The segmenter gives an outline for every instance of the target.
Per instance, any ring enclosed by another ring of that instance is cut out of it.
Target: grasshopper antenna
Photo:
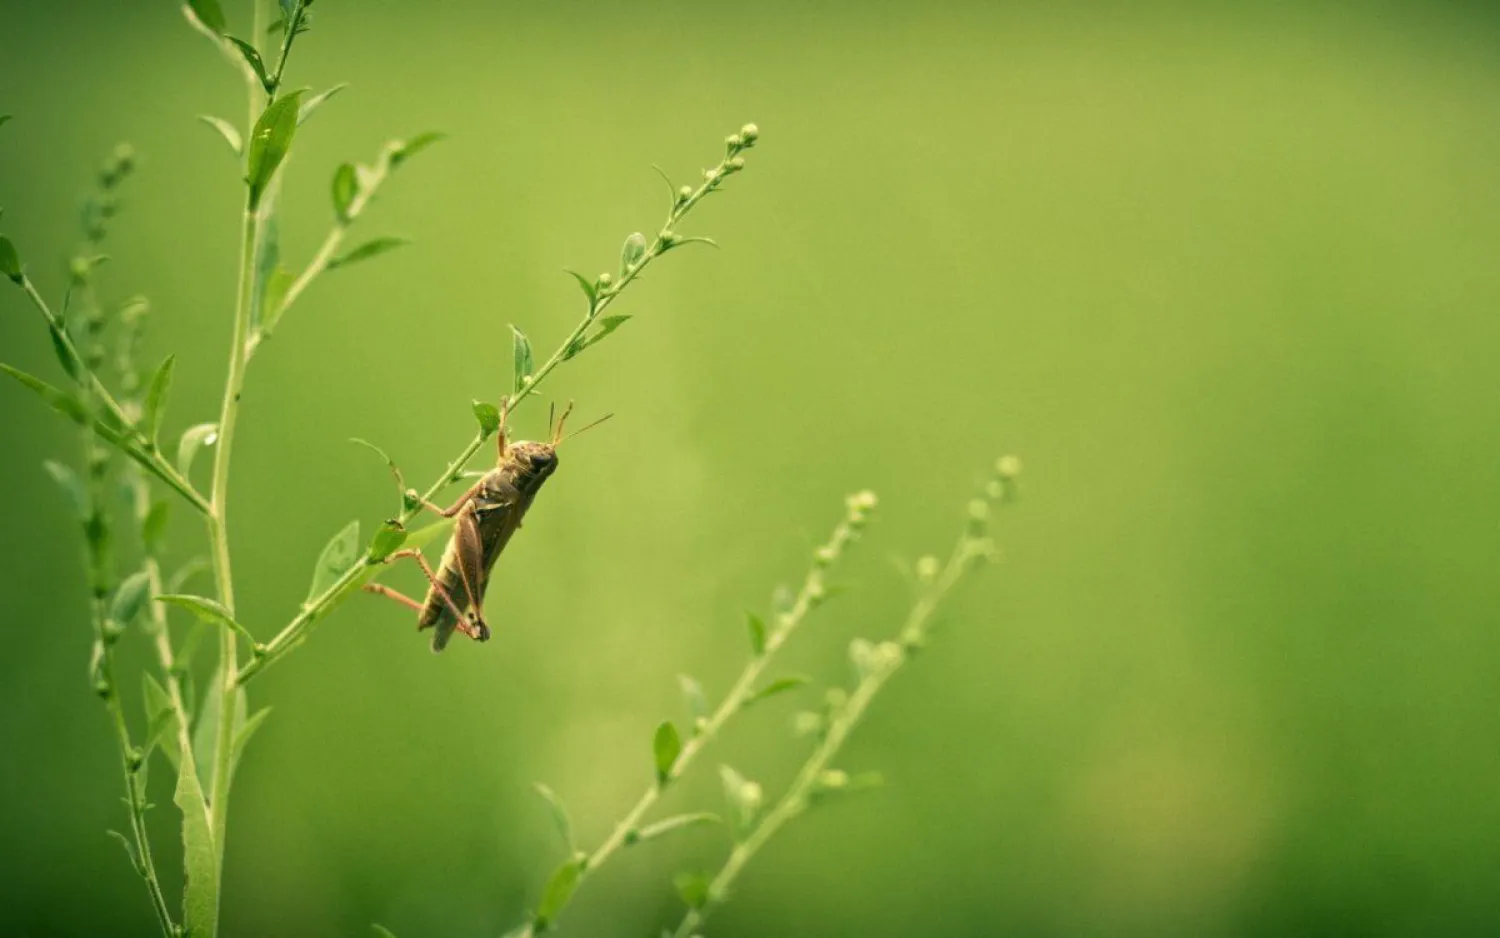
[[[552,444],[555,447],[561,440],[565,422],[573,408],[573,401],[570,400],[564,409],[562,414],[557,420],[553,431]],[[553,427],[552,420],[552,411],[549,407],[549,427]]]
[[[559,439],[554,442],[554,447],[559,446],[561,443],[573,438],[599,425],[615,416],[611,413],[603,416],[583,427]]]

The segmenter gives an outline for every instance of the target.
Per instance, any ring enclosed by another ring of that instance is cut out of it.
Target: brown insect
[[[403,549],[388,556],[386,563],[406,557],[416,560],[431,584],[422,603],[383,584],[366,584],[364,590],[391,598],[418,612],[418,630],[433,628],[432,648],[436,653],[444,648],[456,630],[479,642],[488,640],[491,634],[482,609],[493,566],[512,538],[543,484],[557,469],[556,449],[563,441],[563,426],[571,409],[570,403],[555,425],[551,440],[508,443],[504,415],[497,434],[498,456],[496,467],[488,472],[446,509],[424,500],[423,506],[447,518],[456,517],[455,528],[435,573],[419,549]],[[579,432],[603,422],[607,415]]]

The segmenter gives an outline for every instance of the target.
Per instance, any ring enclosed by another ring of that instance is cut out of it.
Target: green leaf
[[[447,134],[439,132],[425,132],[407,141],[396,141],[388,145],[387,149],[389,164],[394,170],[417,153],[430,146],[447,138]]]
[[[122,626],[128,626],[133,622],[144,606],[150,588],[150,576],[147,571],[141,570],[126,578],[116,590],[111,602],[109,615],[112,620]]]
[[[378,924],[372,923],[371,928],[377,938],[396,938],[396,936],[388,929]]]
[[[233,36],[224,37],[237,48],[244,60],[252,70],[267,94],[273,93],[274,89],[263,60],[257,49],[249,43]]]
[[[217,745],[217,732],[222,700],[223,684],[222,671],[216,668],[212,673],[195,716],[193,730],[191,735],[196,775],[202,779],[211,779]]]
[[[522,331],[512,324],[513,340],[514,391],[519,392],[526,386],[527,380],[532,374],[534,369],[532,348],[528,339]]]
[[[689,908],[696,909],[702,908],[707,901],[711,885],[711,880],[707,874],[701,873],[680,872],[674,876],[673,883],[678,895]]]
[[[579,284],[588,300],[591,310],[597,301],[597,291],[594,282],[590,279],[575,271],[571,270],[564,271],[572,276]]]
[[[203,28],[210,32],[222,35],[227,27],[227,21],[218,0],[186,0],[185,11]]]
[[[670,778],[672,770],[682,750],[681,738],[674,724],[670,721],[663,721],[656,730],[653,741],[653,754],[658,784],[665,785]]]
[[[472,404],[473,412],[480,426],[482,434],[487,438],[495,434],[500,429],[501,417],[499,411],[494,405],[476,400]]]
[[[348,87],[347,83],[340,83],[310,98],[300,106],[297,121],[299,125],[307,121],[316,109],[340,92]]]
[[[117,840],[122,846],[132,867],[137,874],[143,876],[145,875],[137,858],[135,849],[131,841],[121,833],[112,829],[104,831],[107,835]]]
[[[142,431],[148,441],[156,442],[165,405],[172,381],[175,362],[175,355],[168,355],[154,373],[149,385],[145,399]]]
[[[72,506],[79,521],[86,524],[92,516],[91,500],[83,484],[74,470],[70,467],[56,461],[48,460],[43,463],[45,469],[63,491]]]
[[[534,788],[538,793],[548,804],[553,820],[554,825],[570,853],[576,853],[577,849],[574,841],[571,821],[568,813],[560,798],[547,786],[541,783],[535,783]]]
[[[752,651],[755,657],[759,657],[764,654],[766,647],[767,632],[765,623],[760,617],[753,613],[747,611],[746,616]]]
[[[157,500],[151,504],[144,519],[141,523],[141,538],[146,551],[153,554],[161,548],[163,533],[170,513],[170,503],[165,500]]]
[[[8,114],[0,114],[0,126],[2,126],[7,122],[12,119],[12,115]]]
[[[568,350],[564,357],[564,360],[570,359],[583,350],[601,341],[633,317],[629,315],[614,315],[605,317],[599,321],[599,328],[593,333],[584,337]]]
[[[7,277],[18,285],[22,284],[24,278],[18,253],[14,245],[8,237],[0,235],[0,273]]]
[[[691,676],[684,674],[679,674],[678,678],[680,686],[695,728],[700,726],[709,716],[709,706],[700,683]]]
[[[228,145],[236,157],[243,156],[243,142],[237,129],[226,120],[210,115],[199,115],[198,119],[218,132]]]
[[[402,546],[407,536],[407,531],[400,523],[394,520],[387,520],[380,526],[369,547],[367,563],[372,565],[383,561]]]
[[[627,237],[622,247],[621,256],[621,276],[629,273],[645,256],[647,249],[647,242],[645,237],[641,232],[636,232]]]
[[[340,165],[333,176],[332,185],[332,198],[336,215],[341,222],[348,223],[351,217],[349,211],[359,192],[357,174],[353,164],[347,162]]]
[[[655,839],[665,835],[688,827],[722,823],[719,817],[711,813],[700,812],[673,816],[649,825],[635,833],[634,837],[627,841],[631,843],[639,843]]]
[[[199,620],[212,625],[217,625],[228,628],[242,636],[254,647],[257,643],[247,629],[237,621],[227,608],[215,600],[205,597],[187,594],[165,594],[154,597],[156,601],[176,606],[192,612]]]
[[[309,603],[321,595],[358,562],[360,554],[360,525],[358,520],[354,520],[344,527],[325,545],[317,563],[307,599]]]
[[[784,692],[807,684],[809,680],[806,676],[792,676],[775,680],[749,695],[745,700],[743,705],[747,706]]]
[[[385,236],[368,240],[352,250],[330,261],[326,269],[332,270],[372,258],[409,244],[409,240],[401,237]]]
[[[217,423],[203,423],[191,427],[184,431],[180,439],[177,452],[176,465],[179,472],[184,478],[188,478],[193,461],[201,448],[213,445],[217,439]]]
[[[534,929],[537,933],[546,930],[557,915],[567,904],[577,887],[586,863],[586,857],[578,857],[566,861],[554,871],[543,890],[542,896],[533,919]]]
[[[231,779],[238,765],[244,750],[255,733],[270,715],[272,707],[264,707],[248,718],[243,720],[235,731],[232,744],[231,757]],[[244,691],[241,687],[237,692],[237,705],[242,705],[244,697]]]
[[[262,298],[260,318],[260,330],[262,335],[269,336],[273,331],[285,309],[284,304],[287,295],[296,278],[295,274],[283,266],[278,265],[266,273],[262,291]]]
[[[303,92],[298,90],[278,98],[266,108],[256,123],[249,142],[247,164],[247,181],[249,188],[249,203],[252,208],[256,207],[289,151],[296,130],[298,109]]]
[[[217,925],[218,896],[215,852],[206,803],[193,759],[181,759],[174,799],[183,816],[184,867],[186,876],[183,901],[183,926],[190,935],[212,935]]]
[[[721,764],[720,771],[727,803],[735,810],[738,829],[742,832],[749,829],[761,807],[763,799],[763,792],[759,784],[747,779],[730,766]]]
[[[148,746],[158,747],[163,751],[174,770],[178,769],[181,756],[179,730],[169,694],[149,672],[143,675],[143,700],[145,707],[148,725],[156,725],[162,714],[166,714],[172,718],[168,723],[167,729],[162,731],[155,739],[148,739]]]
[[[0,364],[0,370],[9,375],[37,394],[56,411],[76,423],[87,426],[93,419],[83,404],[74,396],[56,388],[36,377],[4,364]]]

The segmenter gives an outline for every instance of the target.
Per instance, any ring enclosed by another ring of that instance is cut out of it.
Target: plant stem
[[[719,706],[684,746],[665,781],[648,788],[602,844],[589,854],[580,876],[579,885],[631,841],[632,834],[639,831],[640,824],[670,783],[681,777],[699,754],[707,748],[730,718],[741,711],[759,686],[764,673],[777,653],[813,609],[820,605],[827,593],[826,571],[840,557],[866,521],[864,513],[874,500],[862,494],[849,499],[849,513],[835,529],[829,541],[815,553],[816,563],[809,571],[791,606],[777,616],[775,627],[767,634],[764,649],[750,660]],[[533,921],[518,933],[523,938],[530,938],[539,930]],[[545,925],[553,925],[564,904]],[[576,897],[576,889],[569,901]]]
[[[824,774],[883,687],[926,642],[934,614],[951,591],[975,565],[977,561],[988,557],[993,549],[990,540],[976,533],[974,521],[959,539],[947,562],[914,602],[895,641],[885,642],[877,649],[879,657],[836,713],[830,718],[823,737],[779,801],[759,819],[754,828],[734,846],[722,867],[709,884],[703,905],[689,909],[673,934],[675,938],[695,936],[714,908],[726,901],[731,887],[746,866],[786,823],[803,813],[824,788]],[[991,501],[1002,501],[1010,497],[1013,479],[1002,475]]]

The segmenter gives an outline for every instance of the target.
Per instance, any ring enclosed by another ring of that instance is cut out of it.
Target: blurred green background
[[[225,906],[229,935],[360,935],[376,920],[403,937],[494,935],[518,921],[561,853],[530,783],[544,779],[570,803],[584,841],[597,842],[648,781],[651,727],[680,711],[675,674],[688,671],[722,694],[746,655],[741,614],[799,575],[852,489],[880,492],[882,516],[845,570],[852,586],[791,648],[787,669],[841,677],[848,638],[893,633],[907,594],[890,560],[947,548],[978,474],[1002,451],[1025,456],[1024,500],[1002,518],[1006,563],[965,589],[937,642],[880,700],[843,764],[884,770],[889,787],[808,816],[765,852],[710,930],[714,935],[1079,935],[1492,934],[1500,924],[1500,485],[1500,395],[1500,17],[1485,5],[1352,3],[1167,5],[414,3],[327,0],[293,58],[291,85],[353,84],[305,127],[284,183],[284,250],[306,259],[329,225],[328,178],[341,160],[371,160],[383,140],[437,128],[453,135],[393,178],[355,233],[409,235],[413,247],[319,281],[253,363],[244,401],[231,518],[242,619],[264,637],[295,612],[323,541],[352,517],[374,524],[394,509],[386,469],[347,437],[374,439],[425,483],[471,436],[470,398],[496,399],[510,376],[509,322],[550,351],[581,312],[564,267],[611,269],[624,235],[658,225],[664,199],[652,162],[684,181],[718,158],[721,136],[754,119],[764,134],[748,168],[686,226],[725,247],[667,257],[618,309],[639,316],[606,345],[555,375],[547,395],[617,419],[574,443],[498,573],[491,605],[497,640],[432,656],[405,611],[368,597],[352,601],[250,691],[275,710],[236,779]],[[147,357],[179,356],[169,431],[215,417],[231,310],[240,191],[235,164],[196,113],[244,120],[243,86],[168,3],[6,4],[0,55],[0,188],[5,227],[55,299],[90,173],[119,139],[143,154],[109,245],[106,296],[146,292],[155,304]],[[5,651],[0,657],[0,934],[154,934],[145,892],[103,830],[125,825],[112,741],[84,677],[89,645],[78,534],[39,461],[76,451],[76,435],[16,385],[0,385],[8,537],[0,549]],[[563,925],[574,936],[641,936],[678,917],[671,875],[721,858],[722,834],[705,830],[629,852],[589,884]],[[796,701],[783,698],[744,718],[667,808],[717,807],[719,759],[779,789],[806,749],[787,729]],[[39,317],[11,290],[0,291],[0,358],[57,379]],[[153,778],[162,865],[177,869],[170,788]],[[169,553],[178,563],[201,551],[201,531],[177,511]],[[518,415],[524,435],[542,433],[544,406]]]

